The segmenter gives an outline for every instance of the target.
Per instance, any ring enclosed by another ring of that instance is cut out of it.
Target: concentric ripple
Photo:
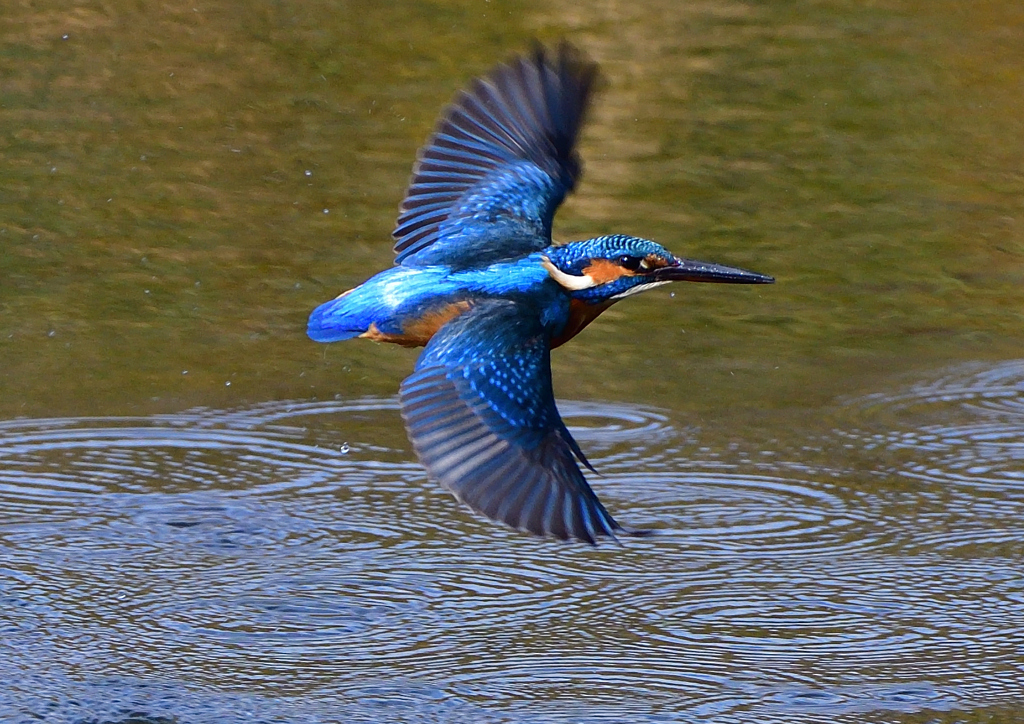
[[[986,367],[978,364],[963,366],[937,378],[894,393],[872,395],[853,403],[872,411],[876,417],[892,421],[889,429],[850,433],[861,438],[866,448],[887,450],[898,455],[901,474],[912,478],[943,483],[966,484],[990,490],[1024,490],[1024,360],[1015,360]]]
[[[903,528],[915,527],[912,533],[905,536],[914,550],[940,551],[960,555],[986,553],[1017,556],[1024,550],[1024,533],[1019,522],[1024,520],[1024,361],[1017,360],[986,366],[977,363],[960,367],[929,380],[889,393],[878,393],[848,403],[858,416],[858,426],[835,432],[847,447],[859,450],[863,466],[872,466],[876,475],[898,483],[890,489],[914,488],[918,504],[905,511]]]
[[[879,540],[864,510],[848,495],[839,495],[834,484],[736,472],[702,471],[699,463],[680,461],[678,472],[619,473],[614,476],[614,485],[636,490],[633,503],[626,506],[624,516],[631,510],[655,511],[656,519],[650,522],[660,536],[673,536],[686,543],[695,555],[787,555],[832,556],[869,547]]]
[[[659,444],[676,437],[677,432],[663,412],[642,406],[607,403],[566,402],[559,405],[560,412],[575,437],[582,443],[587,443],[590,449],[610,446],[623,443],[639,444],[648,447]]]
[[[461,643],[449,635],[463,621],[495,626],[524,611],[552,608],[564,570],[524,567],[512,574],[494,538],[509,548],[522,541],[525,552],[552,551],[549,545],[476,519],[427,479],[409,453],[394,400],[370,398],[352,401],[282,402],[229,411],[201,410],[142,418],[89,418],[7,421],[0,423],[0,503],[8,514],[0,523],[0,535],[19,578],[0,588],[8,629],[32,637],[42,615],[56,648],[99,641],[93,655],[103,670],[125,673],[133,668],[122,652],[143,651],[162,668],[200,652],[245,683],[249,654],[258,645],[263,671],[275,671],[288,680],[338,674],[332,652],[344,649],[351,684],[362,672],[388,670],[403,677],[408,661],[451,658]],[[674,437],[666,415],[650,409],[568,403],[564,415],[583,445],[601,454]],[[479,549],[453,570],[453,549]]]
[[[920,382],[902,390],[875,393],[852,402],[859,406],[906,410],[948,403],[967,403],[972,407],[992,413],[1024,414],[1024,360],[1011,360],[990,365],[975,363],[959,366],[931,380]]]
[[[777,448],[750,449],[675,424],[664,411],[625,405],[565,403],[562,415],[600,472],[589,479],[604,502],[623,524],[653,528],[657,535],[591,548],[535,539],[475,517],[429,480],[412,458],[393,399],[271,403],[233,411],[200,410],[151,417],[12,420],[0,424],[0,633],[0,675],[13,689],[0,695],[0,719],[12,712],[55,721],[225,721],[710,722],[856,721],[866,711],[916,711],[999,695],[1024,699],[1018,660],[1024,641],[1024,590],[1019,573],[1024,504],[1009,481],[1017,442],[1011,376],[1001,374],[1001,396],[943,399],[929,391],[928,427],[891,427],[877,396],[863,410],[861,431],[790,438]],[[975,467],[944,467],[955,455],[969,456]],[[910,421],[908,396],[900,394],[900,420]],[[267,697],[234,697],[232,691],[264,691]],[[154,697],[143,682],[166,682]],[[978,459],[1000,472],[981,474]]]

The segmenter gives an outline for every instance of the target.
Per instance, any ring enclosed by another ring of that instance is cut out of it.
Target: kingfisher
[[[765,284],[775,280],[761,273],[678,257],[656,242],[619,233],[556,245],[552,240],[552,221],[557,208],[580,180],[582,165],[575,147],[599,74],[598,66],[565,40],[551,49],[536,43],[531,53],[516,56],[474,81],[454,98],[420,152],[393,231],[395,265],[313,310],[308,322],[308,336],[318,342],[335,342],[356,337],[414,347],[426,346],[399,392],[401,414],[416,455],[428,474],[475,512],[532,534],[590,543],[649,532],[622,527],[608,512],[584,477],[579,464],[596,473],[558,413],[552,388],[551,350],[570,340],[616,301],[676,281]]]

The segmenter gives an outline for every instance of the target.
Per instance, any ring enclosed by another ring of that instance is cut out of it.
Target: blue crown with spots
[[[674,255],[658,243],[642,238],[626,235],[617,234],[598,237],[583,241],[572,242],[547,249],[545,253],[554,265],[560,270],[568,274],[579,276],[583,275],[585,270],[596,259],[610,261],[629,266],[631,259],[641,260],[651,256],[662,258],[667,263],[672,263],[675,259]]]

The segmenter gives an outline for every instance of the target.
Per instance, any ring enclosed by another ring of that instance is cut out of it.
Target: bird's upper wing
[[[446,324],[432,339],[418,361],[415,372],[402,383],[400,397],[403,418],[416,453],[430,475],[446,486],[461,500],[483,515],[533,533],[594,543],[599,536],[615,537],[615,531],[623,530],[611,517],[585,480],[573,456],[588,464],[558,414],[552,393],[549,342],[536,316],[527,315],[517,302],[496,300],[483,302]]]
[[[550,54],[538,45],[531,57],[518,57],[496,68],[488,77],[474,80],[446,111],[430,140],[421,151],[394,230],[396,263],[417,266],[440,264],[470,266],[524,255],[550,246],[552,218],[559,204],[574,187],[582,168],[574,147],[598,72],[597,66],[566,42]]]

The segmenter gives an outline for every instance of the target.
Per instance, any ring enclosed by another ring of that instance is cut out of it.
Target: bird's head
[[[657,243],[645,239],[623,235],[610,235],[548,248],[543,254],[543,263],[550,276],[576,299],[593,304],[608,303],[674,281],[689,281],[744,284],[774,283],[772,277],[753,272],[711,263],[679,258]]]

